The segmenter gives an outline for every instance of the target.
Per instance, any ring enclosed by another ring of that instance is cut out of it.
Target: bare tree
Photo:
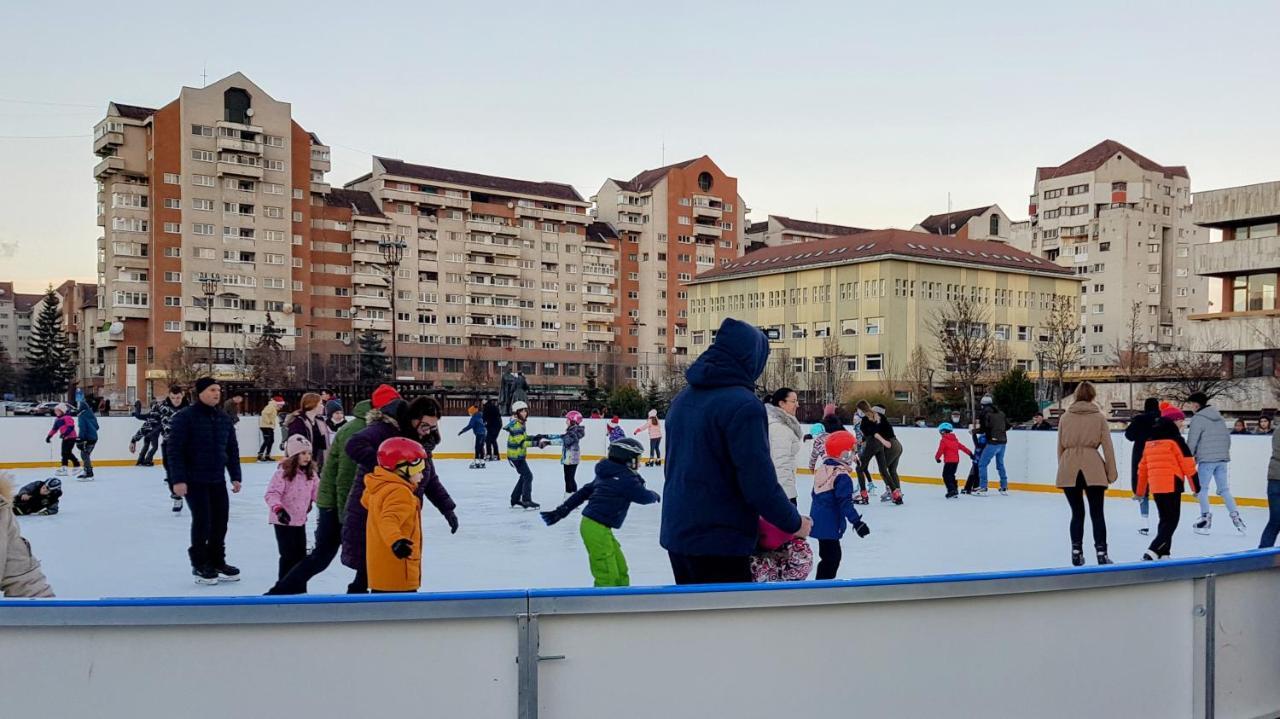
[[[165,372],[167,383],[172,384],[178,384],[187,387],[192,387],[197,379],[205,374],[197,363],[198,358],[203,352],[184,342],[172,351],[162,364],[162,368]]]
[[[491,375],[489,361],[485,359],[482,347],[475,345],[470,345],[465,358],[463,378],[467,385],[474,393],[481,394],[491,391],[492,376]]]
[[[262,333],[248,353],[250,379],[256,387],[268,389],[279,389],[284,387],[291,381],[290,370],[280,338],[283,331],[276,328],[269,312]]]
[[[923,416],[929,413],[929,402],[933,395],[933,379],[934,371],[927,351],[917,344],[905,369],[905,378],[909,383],[915,402],[917,414]]]
[[[687,360],[678,355],[667,354],[666,366],[661,387],[661,392],[668,406],[675,396],[687,386],[687,381],[685,374],[689,365]]]
[[[1193,394],[1202,392],[1211,400],[1216,397],[1231,399],[1241,399],[1247,395],[1247,378],[1231,376],[1226,370],[1221,354],[1213,350],[1198,352],[1187,350],[1178,350],[1162,354],[1160,364],[1155,368],[1160,380],[1158,394],[1183,403]]]
[[[987,313],[972,298],[962,295],[950,304],[935,310],[929,321],[929,329],[942,355],[946,370],[954,384],[965,388],[970,416],[975,412],[975,387],[988,369],[995,352],[995,342],[989,329]]]
[[[1134,395],[1133,378],[1138,369],[1147,367],[1148,355],[1144,350],[1144,336],[1141,320],[1142,302],[1134,300],[1131,304],[1123,335],[1117,336],[1112,346],[1114,363],[1124,373],[1128,386],[1128,407],[1132,410],[1134,406]]]
[[[820,389],[825,400],[834,401],[838,398],[839,382],[841,367],[845,356],[840,347],[838,338],[829,336],[823,339],[821,354],[822,366],[821,371],[815,368],[814,377],[815,382],[811,382],[810,389]]]
[[[766,388],[771,391],[783,387],[790,387],[794,388],[797,382],[798,376],[794,368],[790,350],[784,347],[771,353],[761,379]]]
[[[880,380],[882,388],[882,392],[887,400],[895,400],[895,393],[898,388],[901,375],[900,365],[895,360],[894,356],[887,351],[882,353],[882,368],[880,374]]]
[[[1060,408],[1065,386],[1065,373],[1079,362],[1082,350],[1080,344],[1079,317],[1075,304],[1069,296],[1055,295],[1049,314],[1042,329],[1038,333],[1035,349],[1037,356],[1043,358],[1043,363],[1052,370],[1057,382],[1056,398]]]

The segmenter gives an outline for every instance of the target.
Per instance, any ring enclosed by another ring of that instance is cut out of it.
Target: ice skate
[[[945,496],[946,499],[958,499],[959,493],[957,492],[948,492]]]
[[[1008,496],[1008,490],[1004,488],[1000,488],[1002,489],[999,489],[999,494],[1002,496]]]
[[[1212,513],[1203,513],[1200,517],[1193,525],[1193,529],[1195,533],[1203,535],[1208,535],[1210,532],[1212,524]]]
[[[214,585],[218,584],[218,575],[216,571],[208,567],[192,568],[192,573],[195,583],[199,585]]]
[[[68,469],[64,466],[55,471],[55,475],[60,476],[68,476]]]
[[[978,488],[972,492],[973,496],[982,497],[987,497],[987,490],[982,488]]]
[[[478,465],[478,468],[482,469],[486,469],[486,465],[485,461],[481,461]]]
[[[1142,520],[1144,525],[1138,529],[1138,533],[1143,536],[1148,536],[1150,533],[1150,515],[1143,515]]]
[[[1158,554],[1151,550],[1146,550],[1142,557],[1142,561],[1155,561],[1160,558]]]
[[[903,505],[903,495],[900,489],[894,489],[891,494],[892,502],[896,505]]]
[[[890,490],[886,489],[886,491],[880,496],[880,500],[882,503],[889,502],[893,500],[893,496]]]
[[[76,476],[76,480],[82,482],[89,482],[94,481],[94,476],[92,472],[82,472]]]
[[[183,499],[175,497],[171,500],[173,501],[172,508],[172,512],[176,514],[181,513],[183,505]]]
[[[858,494],[853,500],[854,504],[865,505],[869,505],[869,495],[867,490],[861,490]]]
[[[1071,562],[1073,566],[1082,566],[1086,563],[1083,554],[1082,545],[1078,543],[1073,543],[1071,554]]]
[[[1246,526],[1243,520],[1240,516],[1238,512],[1231,512],[1230,517],[1237,532],[1242,535],[1245,534]]]
[[[1113,562],[1109,557],[1107,549],[1107,545],[1104,544],[1094,545],[1097,553],[1097,563],[1100,565],[1106,565],[1113,564]]]
[[[229,565],[224,562],[220,565],[209,568],[216,573],[218,582],[236,582],[240,581],[240,570],[236,567]]]
[[[537,503],[531,500],[520,502],[519,506],[526,510],[536,510],[540,508],[540,504]]]

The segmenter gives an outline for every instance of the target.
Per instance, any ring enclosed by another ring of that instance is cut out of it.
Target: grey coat
[[[1268,480],[1276,481],[1280,481],[1280,431],[1273,432],[1272,452],[1268,468],[1267,476]]]
[[[1197,463],[1212,462],[1230,462],[1230,431],[1216,407],[1207,405],[1193,415],[1188,424],[1187,443]]]

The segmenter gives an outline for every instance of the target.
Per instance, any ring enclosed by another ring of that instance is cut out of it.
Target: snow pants
[[[590,570],[594,580],[594,587],[603,587],[630,586],[628,566],[620,545],[616,539],[611,528],[584,516],[580,524],[580,533],[588,554]]]

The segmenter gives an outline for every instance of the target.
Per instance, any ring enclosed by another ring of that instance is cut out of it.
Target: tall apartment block
[[[1073,269],[1083,280],[1080,287],[1082,366],[1109,366],[1117,364],[1116,344],[1126,344],[1133,303],[1139,304],[1139,339],[1152,353],[1188,347],[1188,316],[1204,311],[1209,299],[1207,279],[1192,272],[1191,246],[1207,239],[1206,231],[1193,223],[1189,176],[1186,167],[1161,165],[1117,142],[1108,139],[1060,165],[1037,168],[1029,210],[1030,224],[1020,224],[1013,236],[1014,246]]]
[[[611,226],[619,237],[620,259],[619,293],[620,303],[618,345],[625,354],[634,356],[634,365],[628,367],[629,377],[642,380],[658,376],[689,352],[688,323],[688,290],[684,285],[700,273],[731,261],[743,253],[742,233],[747,209],[738,192],[738,180],[724,173],[708,156],[643,171],[628,180],[608,179],[593,198],[598,220]]]
[[[766,220],[749,224],[744,233],[745,252],[749,252],[766,247],[803,243],[840,236],[844,236],[869,231],[863,228],[813,221],[806,221],[778,215],[769,215]]]

